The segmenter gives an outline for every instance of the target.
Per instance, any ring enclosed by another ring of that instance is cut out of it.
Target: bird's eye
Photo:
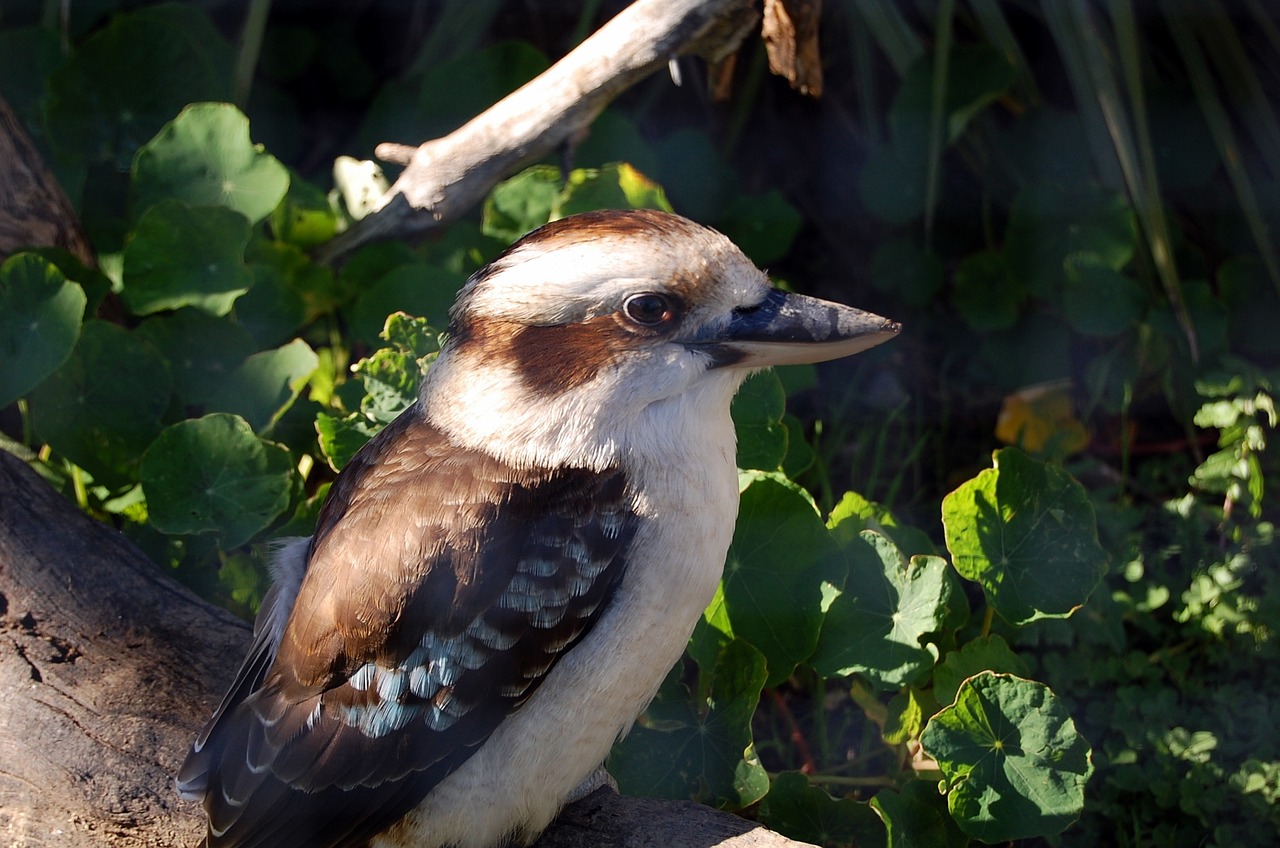
[[[623,312],[627,318],[640,325],[651,327],[656,326],[671,320],[674,314],[672,306],[667,297],[656,293],[642,293],[629,296],[623,305]]]

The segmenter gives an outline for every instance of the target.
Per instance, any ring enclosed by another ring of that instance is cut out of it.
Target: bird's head
[[[765,276],[723,235],[679,216],[646,210],[590,212],[565,218],[532,231],[468,281],[453,308],[446,342],[423,387],[423,404],[427,417],[462,445],[488,452],[517,465],[603,467],[618,463],[623,453],[663,453],[665,440],[691,437],[685,430],[725,429],[732,395],[750,371],[772,365],[819,362],[859,352],[893,337],[900,327],[892,321],[845,306],[774,289]]]

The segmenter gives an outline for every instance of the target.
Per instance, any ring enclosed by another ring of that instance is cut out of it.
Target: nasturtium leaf
[[[18,254],[7,259],[0,267],[0,408],[4,408],[36,386],[63,364],[72,353],[79,335],[86,302],[85,292],[77,285],[67,280],[55,266],[40,257],[27,254]]]
[[[1006,250],[1013,275],[1040,297],[1052,297],[1063,284],[1067,260],[1081,261],[1087,254],[1091,263],[1118,270],[1128,263],[1136,249],[1138,236],[1134,213],[1123,196],[1105,189],[1095,183],[1083,182],[1068,186],[1040,184],[1027,187],[1014,199],[1006,235]]]
[[[702,802],[738,809],[756,802],[768,792],[768,777],[753,751],[750,723],[765,679],[765,661],[759,652],[741,640],[731,641],[720,653],[715,664],[709,693],[705,701],[694,698],[684,685],[665,686],[629,734],[614,747],[607,766],[625,794],[680,799],[696,798]]]
[[[226,103],[197,103],[187,107],[138,152],[133,163],[134,207],[141,212],[164,199],[177,199],[191,206],[218,206],[237,211],[253,224],[266,218],[285,196],[290,180],[287,169],[276,159],[251,142],[248,119],[233,105]]]
[[[190,307],[173,312],[149,317],[139,325],[136,332],[151,343],[166,359],[173,378],[174,390],[180,403],[202,406],[218,393],[233,371],[256,350],[254,339],[243,327],[225,317],[217,317]]]
[[[1084,787],[1093,772],[1091,749],[1054,693],[1043,684],[1004,674],[983,673],[963,683],[953,704],[932,718],[920,739],[924,750],[937,761],[946,781],[948,809],[966,834],[989,843],[1050,836],[1061,831],[1079,817],[1083,804]]]
[[[1019,307],[1026,295],[1025,286],[1010,272],[1004,253],[987,250],[969,256],[962,260],[955,276],[954,302],[966,324],[977,330],[997,330],[1010,328],[1017,321]]]
[[[436,327],[444,325],[433,325],[429,319],[410,315],[403,312],[388,314],[380,336],[394,348],[419,360],[426,359],[439,351],[440,333]]]
[[[782,461],[782,471],[789,479],[797,479],[800,475],[814,466],[817,458],[817,453],[806,437],[806,424],[796,416],[789,414],[784,414],[782,421],[784,432],[786,451]]]
[[[931,556],[917,556],[907,561],[890,539],[876,532],[865,531],[861,534],[862,544],[849,545],[850,567],[843,593],[833,601],[823,622],[821,633],[811,661],[815,669],[824,676],[859,674],[881,689],[894,689],[917,680],[931,668],[935,657],[921,643],[923,635],[940,631],[945,613],[945,560]]]
[[[163,358],[143,337],[101,320],[86,321],[71,357],[30,395],[32,422],[39,438],[51,445],[53,449],[93,475],[97,483],[116,489],[133,481],[138,457],[161,429],[161,417],[170,402],[171,378]]]
[[[944,498],[942,512],[946,544],[959,574],[982,585],[989,604],[1008,622],[1021,625],[1041,618],[1065,618],[1083,604],[1106,572],[1107,556],[1098,543],[1095,513],[1081,484],[1060,468],[1035,461],[1016,448],[1005,448],[994,453],[994,468],[983,471]]]
[[[371,345],[376,345],[389,315],[397,311],[426,318],[435,326],[442,327],[447,326],[449,309],[465,279],[460,275],[443,269],[420,263],[396,267],[360,294],[353,305],[344,313],[349,320],[350,334],[356,339]]]
[[[51,142],[68,157],[107,163],[117,169],[127,169],[136,150],[191,101],[227,100],[231,94],[233,51],[202,10],[191,5],[163,4],[121,14],[75,49],[49,79],[48,129]]]
[[[1088,335],[1108,337],[1119,335],[1139,323],[1147,308],[1147,295],[1137,280],[1097,261],[1096,257],[1087,254],[1082,257],[1069,257],[1065,264],[1065,286],[1063,290],[1063,311],[1068,322],[1075,330]]]
[[[296,336],[307,320],[307,304],[302,295],[279,267],[263,262],[251,261],[249,265],[253,281],[249,290],[234,301],[233,312],[239,325],[255,339],[259,347],[275,347]]]
[[[872,530],[888,537],[907,558],[917,555],[933,555],[938,552],[926,533],[916,528],[901,524],[891,510],[881,504],[869,500],[857,492],[846,492],[832,510],[827,525],[837,540],[846,543],[860,538],[859,534],[864,530]]]
[[[482,217],[482,230],[485,235],[512,242],[529,231],[550,221],[559,203],[562,189],[560,170],[551,166],[541,165],[529,168],[495,186],[484,202]]]
[[[143,455],[139,474],[146,496],[152,525],[168,534],[219,533],[223,550],[241,545],[272,523],[289,506],[294,471],[288,449],[257,437],[245,420],[227,413],[215,413],[202,418],[183,421],[166,428]]]
[[[783,772],[776,776],[769,791],[761,805],[759,818],[762,823],[789,838],[817,845],[850,845],[859,848],[884,848],[886,844],[885,826],[868,804],[845,798],[834,798],[821,788],[810,785],[807,778],[799,772]]]
[[[607,165],[598,169],[576,169],[571,172],[553,212],[555,219],[582,212],[612,208],[640,208],[673,211],[661,187],[635,168],[624,163]]]
[[[85,314],[95,315],[106,296],[111,293],[113,285],[111,279],[99,268],[87,266],[81,259],[62,247],[44,246],[24,250],[23,254],[36,256],[52,265],[68,280],[77,283],[86,295]],[[100,256],[98,261],[103,262],[105,258]]]
[[[975,639],[958,650],[948,653],[934,671],[934,695],[940,704],[946,705],[953,702],[962,683],[967,679],[984,671],[1025,676],[1031,672],[1025,661],[1013,652],[1003,638],[997,634]]]
[[[782,421],[785,411],[785,396],[780,380],[771,369],[754,374],[746,380],[733,400],[732,415],[738,438],[737,451],[738,468],[774,471],[778,469],[788,451],[788,432]]]
[[[724,588],[722,583],[717,586],[716,593],[696,624],[686,652],[706,674],[712,673],[716,659],[724,648],[734,639],[733,629],[724,602]]]
[[[192,305],[215,315],[226,315],[236,299],[251,287],[254,278],[244,261],[244,251],[250,236],[249,222],[241,215],[223,207],[191,207],[177,200],[162,200],[143,214],[124,249],[122,297],[131,312],[140,315]]]
[[[757,472],[743,475],[749,482],[741,494],[739,514],[723,577],[725,606],[735,636],[750,643],[766,657],[769,687],[777,685],[790,676],[796,665],[811,655],[821,626],[821,583],[844,566],[841,557],[807,493],[782,475]]]
[[[900,791],[882,790],[869,803],[879,814],[887,831],[887,848],[966,848],[971,842],[948,812],[944,796],[939,793],[934,782],[918,780],[907,783]]]
[[[274,350],[260,352],[247,357],[212,394],[208,401],[210,411],[227,412],[239,415],[257,432],[264,432],[293,403],[319,364],[318,357],[308,344],[299,338]]]

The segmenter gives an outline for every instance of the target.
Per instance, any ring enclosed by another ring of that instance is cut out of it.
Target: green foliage
[[[1233,20],[1212,5],[1191,24],[1164,1],[1150,42],[1126,3],[1019,5],[976,0],[910,12],[888,3],[834,4],[854,36],[823,41],[852,51],[861,149],[819,150],[807,179],[842,201],[814,215],[797,197],[803,162],[742,174],[759,122],[751,74],[722,132],[642,123],[658,97],[652,90],[602,114],[575,152],[576,170],[541,162],[496,187],[479,213],[426,244],[366,246],[335,271],[308,254],[346,227],[374,176],[330,190],[289,97],[270,86],[292,80],[358,108],[363,122],[348,152],[444,134],[548,66],[544,53],[522,41],[475,47],[496,6],[466,14],[443,8],[451,36],[436,35],[402,78],[379,85],[373,59],[300,26],[272,28],[245,111],[230,105],[234,49],[197,5],[148,5],[96,20],[111,3],[75,8],[68,31],[8,24],[0,29],[0,88],[56,171],[89,229],[102,271],[51,248],[22,253],[0,265],[0,406],[45,473],[92,513],[116,524],[177,578],[248,616],[268,585],[260,550],[276,536],[309,534],[334,473],[416,397],[459,285],[510,241],[546,221],[605,205],[674,209],[725,231],[754,259],[790,274],[867,281],[871,308],[903,320],[912,338],[866,356],[845,372],[846,399],[815,404],[814,370],[751,377],[734,403],[742,502],[724,580],[680,664],[609,763],[627,791],[703,800],[747,813],[796,838],[833,846],[964,846],[976,840],[1042,845],[1268,845],[1280,829],[1280,751],[1275,740],[1280,596],[1273,453],[1280,278],[1273,240],[1280,125],[1241,34],[1274,32],[1275,16],[1252,3]],[[980,468],[1001,394],[1029,410],[989,469]],[[875,240],[847,247],[812,240],[848,215]]]
[[[87,297],[81,288],[68,281],[55,266],[32,255],[20,255],[7,260],[0,268],[0,349],[5,353],[0,369],[0,406],[6,406],[36,386],[70,356],[77,340]]]
[[[943,522],[948,546],[959,574],[981,584],[991,606],[1008,621],[1021,625],[1043,617],[1066,617],[1083,604],[1100,580],[1106,568],[1107,556],[1098,543],[1092,507],[1083,488],[1064,471],[1033,461],[1015,448],[997,451],[993,467],[951,493],[943,502]]]
[[[1084,788],[1093,771],[1088,744],[1077,732],[1071,718],[1047,686],[1015,677],[984,672],[966,680],[957,693],[955,702],[935,715],[922,735],[920,744],[935,758],[948,784],[948,807],[963,831],[984,842],[993,843],[1057,832],[1075,820],[1083,805]]]

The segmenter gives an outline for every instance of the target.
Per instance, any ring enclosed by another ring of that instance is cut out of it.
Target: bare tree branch
[[[380,208],[324,247],[319,259],[331,264],[365,243],[380,239],[420,237],[456,218],[479,202],[498,181],[547,154],[585,129],[618,94],[678,56],[696,54],[715,62],[733,50],[758,19],[751,0],[637,0],[548,70],[448,136],[411,148],[400,145],[380,145],[377,156],[408,165],[380,202]]]

